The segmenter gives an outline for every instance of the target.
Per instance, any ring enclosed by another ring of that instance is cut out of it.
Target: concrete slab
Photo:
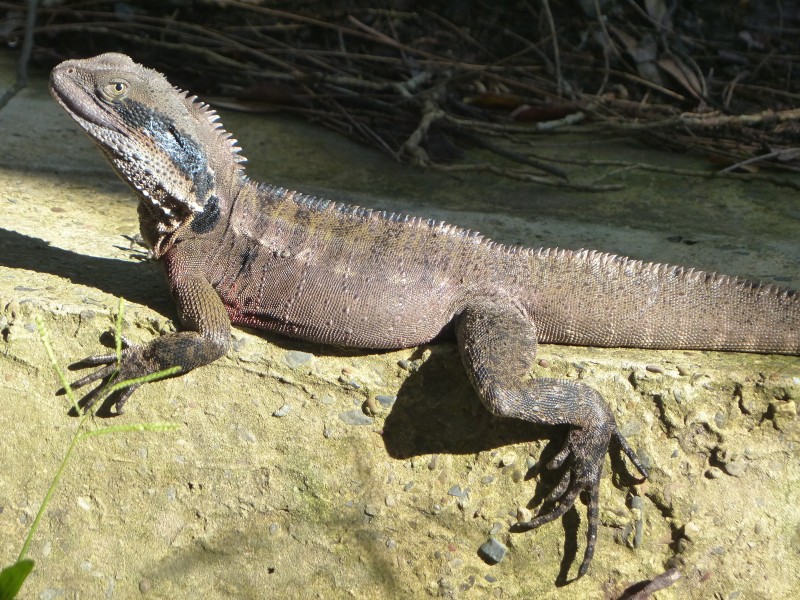
[[[488,416],[470,389],[453,344],[377,354],[348,353],[237,329],[233,351],[212,366],[138,390],[122,418],[86,422],[87,430],[120,424],[171,422],[181,425],[176,432],[118,433],[81,441],[30,547],[36,567],[21,597],[272,598],[470,597],[607,598],[674,565],[685,577],[658,598],[790,598],[800,586],[797,532],[800,525],[800,430],[795,407],[800,395],[800,358],[733,354],[543,347],[535,374],[584,379],[605,395],[630,441],[651,467],[652,475],[633,501],[617,475],[605,474],[601,491],[601,529],[597,555],[588,576],[563,588],[554,583],[583,553],[585,522],[583,509],[533,533],[509,534],[518,509],[554,481],[525,480],[529,467],[559,448],[558,432],[524,427]],[[100,154],[47,94],[44,73],[0,113],[4,153],[0,158],[0,429],[0,566],[13,562],[79,422],[71,416],[34,324],[41,317],[62,365],[97,351],[120,297],[126,300],[124,334],[136,342],[173,330],[174,311],[157,266],[135,260],[123,235],[137,232],[136,199],[104,163]],[[796,191],[763,184],[625,171],[623,192],[579,195],[476,175],[456,177],[405,167],[324,131],[280,115],[258,116],[223,113],[223,121],[244,146],[252,177],[358,204],[433,217],[480,230],[500,241],[564,247],[592,247],[651,260],[691,265],[800,287],[800,207]],[[626,140],[545,137],[541,144],[571,157],[618,158],[682,167],[702,167],[698,159],[659,153]],[[476,552],[491,535],[510,548],[502,563],[490,567]],[[0,53],[0,85],[11,83],[13,56]],[[362,413],[366,401],[383,407],[374,417]],[[579,176],[591,181],[604,170],[587,168]]]

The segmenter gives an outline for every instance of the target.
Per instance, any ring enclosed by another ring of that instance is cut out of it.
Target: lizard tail
[[[544,342],[621,347],[700,349],[770,353],[800,354],[800,292],[774,285],[757,283],[740,278],[676,266],[644,262],[596,251],[544,249],[531,254],[532,276],[535,282],[532,305],[540,340]]]

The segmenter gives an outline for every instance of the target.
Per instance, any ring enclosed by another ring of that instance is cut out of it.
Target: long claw
[[[588,492],[587,515],[587,541],[583,559],[579,568],[576,579],[587,573],[596,548],[599,525],[599,483],[602,463],[596,464],[585,462],[597,453],[587,452],[580,432],[573,430],[564,446],[548,465],[550,469],[560,467],[568,457],[572,457],[572,462],[558,483],[548,495],[544,501],[558,501],[559,505],[549,512],[540,515],[523,525],[527,528],[533,529],[559,518],[574,505],[580,492],[584,491]],[[644,478],[648,477],[648,472],[644,465],[624,437],[615,429],[611,434],[617,441],[625,454]],[[607,443],[602,446],[607,447]]]
[[[614,431],[613,436],[619,444],[624,453],[640,473],[645,479],[649,477],[649,472],[641,461],[638,456],[629,444],[626,439],[619,431]]]
[[[70,384],[73,389],[78,389],[88,384],[108,377],[114,373],[117,369],[116,364],[112,364],[87,375]]]
[[[572,478],[572,474],[570,470],[565,470],[559,482],[547,495],[543,501],[544,504],[560,499],[566,491]]]
[[[135,390],[139,388],[141,384],[132,385],[122,391],[119,396],[114,405],[117,415],[120,415],[124,413],[123,407]]]
[[[552,458],[550,462],[546,465],[548,470],[555,470],[561,467],[565,460],[571,455],[572,451],[569,441],[569,439],[567,439],[562,447],[556,455]]]
[[[526,527],[530,529],[535,529],[564,515],[575,503],[581,490],[573,487],[559,503],[559,505],[547,513],[539,515],[527,523]]]
[[[79,402],[80,409],[85,413],[90,411],[97,402],[103,395],[112,379],[117,375],[120,367],[117,353],[89,356],[69,365],[69,370],[74,370],[95,367],[101,367],[96,370],[78,379],[70,384],[70,388],[78,389],[96,382],[101,383],[82,397]],[[121,408],[130,396],[134,388],[122,391],[115,404],[118,413],[122,413]],[[57,390],[57,394],[62,395],[67,392],[64,388]]]
[[[79,404],[82,405],[82,409],[84,413],[88,412],[101,396],[106,386],[107,381],[104,379],[103,383],[102,383],[85,395],[81,400]]]
[[[87,357],[69,365],[69,369],[72,370],[101,365],[107,365],[117,361],[117,356],[115,352],[114,354],[95,355]]]
[[[599,485],[594,485],[589,491],[589,502],[587,508],[587,518],[588,522],[587,533],[587,543],[583,560],[578,570],[577,579],[586,574],[595,552],[598,533],[599,519]]]

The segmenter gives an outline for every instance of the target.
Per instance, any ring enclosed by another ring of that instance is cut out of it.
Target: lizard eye
[[[128,84],[125,80],[116,79],[110,81],[103,86],[100,91],[100,94],[103,99],[109,102],[117,101],[121,99],[127,94],[128,88]]]

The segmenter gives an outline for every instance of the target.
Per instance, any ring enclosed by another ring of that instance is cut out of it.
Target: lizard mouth
[[[51,94],[54,98],[78,123],[82,128],[96,138],[99,130],[105,130],[119,134],[123,134],[119,127],[109,116],[107,109],[100,104],[94,96],[75,80],[76,69],[72,66],[59,65],[51,73],[49,88]]]

